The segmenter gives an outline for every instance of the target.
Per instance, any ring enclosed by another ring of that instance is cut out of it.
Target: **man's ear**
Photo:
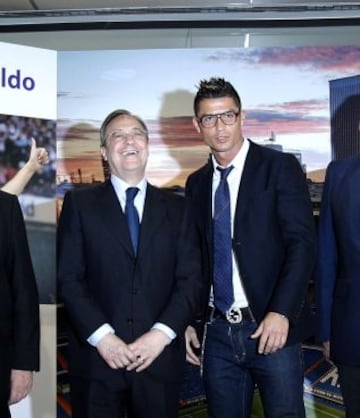
[[[240,114],[240,118],[241,126],[243,126],[245,119],[245,111],[241,110]]]
[[[101,155],[104,160],[107,161],[106,148],[103,146],[101,146],[100,149]]]
[[[198,121],[194,116],[193,118],[193,124],[197,132],[200,133],[201,131],[200,126]]]

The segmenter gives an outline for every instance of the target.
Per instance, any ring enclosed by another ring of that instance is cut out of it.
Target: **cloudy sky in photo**
[[[68,125],[87,124],[97,130],[105,116],[115,108],[125,108],[139,115],[147,121],[184,116],[192,117],[192,102],[199,80],[219,76],[231,81],[240,94],[245,112],[244,135],[259,143],[265,143],[271,137],[286,150],[300,151],[308,171],[324,168],[330,159],[329,86],[329,81],[360,74],[360,46],[311,47],[206,49],[114,50],[63,52],[58,53],[58,119]],[[82,152],[77,145],[72,147],[64,142],[58,149],[58,157],[67,159]],[[157,158],[156,153],[151,163],[155,168]],[[162,147],[162,160],[167,150]],[[91,153],[91,146],[87,145],[86,149]],[[67,136],[68,140],[75,138]]]

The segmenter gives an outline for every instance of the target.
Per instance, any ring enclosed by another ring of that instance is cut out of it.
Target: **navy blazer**
[[[291,324],[287,343],[296,342],[309,337],[312,333],[309,307],[307,301],[307,287],[312,274],[316,251],[314,222],[310,198],[304,174],[299,163],[293,155],[272,150],[258,145],[250,141],[250,145],[239,187],[234,224],[233,249],[238,265],[244,290],[254,317],[259,323],[269,311],[277,312],[288,317]],[[203,262],[209,288],[213,276],[212,204],[212,181],[213,169],[211,158],[207,164],[189,177],[187,184],[187,193],[193,204],[193,209],[202,240]]]
[[[184,332],[199,302],[199,296],[202,286],[199,248],[194,229],[188,215],[184,198],[148,184],[140,230],[138,255],[135,257],[126,220],[111,182],[107,181],[102,184],[68,192],[65,197],[58,225],[58,273],[59,293],[66,309],[72,326],[70,345],[70,370],[73,374],[101,379],[115,378],[118,372],[110,368],[100,356],[95,348],[91,347],[86,340],[102,324],[109,323],[122,340],[128,344],[149,330],[155,322],[164,323],[176,332],[177,337],[161,354],[146,371],[164,379],[180,380],[185,361]]]
[[[2,372],[7,369],[13,369],[39,371],[39,344],[40,334],[38,293],[28,243],[22,212],[16,196],[0,191],[0,342],[0,367]]]
[[[333,162],[328,166],[322,198],[319,225],[319,255],[315,278],[316,288],[317,323],[318,327],[317,337],[321,341],[330,341],[331,358],[341,364],[359,366],[360,362],[360,213],[360,156]]]

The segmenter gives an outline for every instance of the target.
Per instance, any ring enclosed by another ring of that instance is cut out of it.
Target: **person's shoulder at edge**
[[[349,167],[356,165],[360,166],[360,155],[353,155],[355,156],[351,156],[337,160],[335,160],[331,161],[328,165],[328,169],[346,170]]]
[[[331,161],[326,168],[325,183],[333,183],[334,181],[339,182],[345,176],[355,170],[360,168],[360,155],[356,155],[336,160]]]
[[[0,189],[0,199],[9,200],[9,201],[12,200],[18,200],[17,196],[15,195]]]

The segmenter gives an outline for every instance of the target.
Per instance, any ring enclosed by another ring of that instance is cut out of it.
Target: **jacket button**
[[[133,319],[132,318],[128,318],[127,321],[128,324],[132,324],[133,323]]]

